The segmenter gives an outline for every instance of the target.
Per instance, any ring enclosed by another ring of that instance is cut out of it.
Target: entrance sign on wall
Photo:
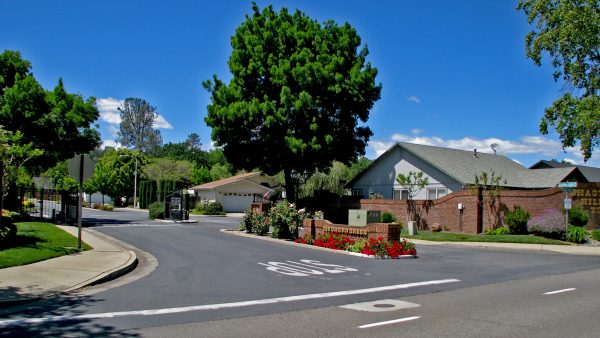
[[[354,272],[359,270],[353,268],[332,264],[324,264],[319,261],[305,259],[298,262],[289,260],[282,262],[271,261],[266,263],[257,263],[266,267],[267,270],[278,273],[290,276],[303,277],[313,275],[336,274],[348,272]]]

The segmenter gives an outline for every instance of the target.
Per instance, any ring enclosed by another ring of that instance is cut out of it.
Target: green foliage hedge
[[[194,209],[194,212],[203,215],[223,215],[227,214],[225,213],[221,204],[217,202],[206,203],[198,203]]]
[[[584,210],[581,207],[577,206],[573,206],[569,211],[569,224],[573,225],[574,226],[581,227],[585,226],[588,222],[588,216]]]
[[[391,223],[395,221],[396,220],[394,216],[391,213],[385,212],[381,214],[381,222],[384,223]]]
[[[16,235],[17,230],[16,226],[13,221],[13,217],[18,214],[10,211],[2,210],[2,220],[0,223],[0,248],[2,247],[2,243],[7,242]]]
[[[149,214],[149,218],[152,219],[164,219],[165,217],[165,210],[166,206],[165,203],[161,202],[154,202],[148,206]]]
[[[577,226],[569,226],[566,233],[566,240],[573,243],[584,243],[586,242],[587,232],[583,227]]]
[[[600,229],[596,229],[592,231],[591,234],[592,239],[597,240],[595,241],[600,241]]]
[[[508,227],[499,227],[501,228],[491,229],[487,231],[486,230],[486,235],[508,235],[512,233]]]
[[[514,211],[508,211],[505,216],[504,221],[508,228],[511,234],[528,234],[527,223],[530,218],[529,212],[523,209],[518,205],[514,205]]]

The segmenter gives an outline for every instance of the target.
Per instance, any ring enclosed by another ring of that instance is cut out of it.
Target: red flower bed
[[[371,256],[396,258],[407,255],[416,256],[417,253],[413,243],[404,239],[399,242],[393,241],[389,242],[384,240],[383,237],[372,238],[361,247],[361,243],[343,235],[335,233],[323,234],[319,235],[317,239],[313,240],[309,235],[296,239],[296,243],[312,245],[338,250],[345,250],[352,251]]]

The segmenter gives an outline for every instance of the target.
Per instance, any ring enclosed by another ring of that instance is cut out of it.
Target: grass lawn
[[[79,251],[77,242],[77,238],[50,223],[32,222],[24,222],[20,223],[16,223],[17,229],[17,236],[4,246],[0,248],[0,268],[23,265],[74,253]],[[82,242],[83,250],[89,250],[92,248],[88,245]]]
[[[419,231],[415,236],[408,236],[406,232],[402,232],[401,237],[405,238],[426,240],[433,241],[462,242],[488,242],[511,243],[536,244],[549,244],[568,245],[568,243],[557,240],[549,239],[542,237],[530,235],[480,235],[459,233],[443,232]]]

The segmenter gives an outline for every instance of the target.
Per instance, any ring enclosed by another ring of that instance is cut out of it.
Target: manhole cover
[[[341,306],[339,307],[343,308],[361,311],[372,312],[378,312],[393,311],[411,308],[419,307],[421,305],[417,304],[408,302],[394,299],[385,299],[383,300],[374,301],[370,302],[358,303]]]

